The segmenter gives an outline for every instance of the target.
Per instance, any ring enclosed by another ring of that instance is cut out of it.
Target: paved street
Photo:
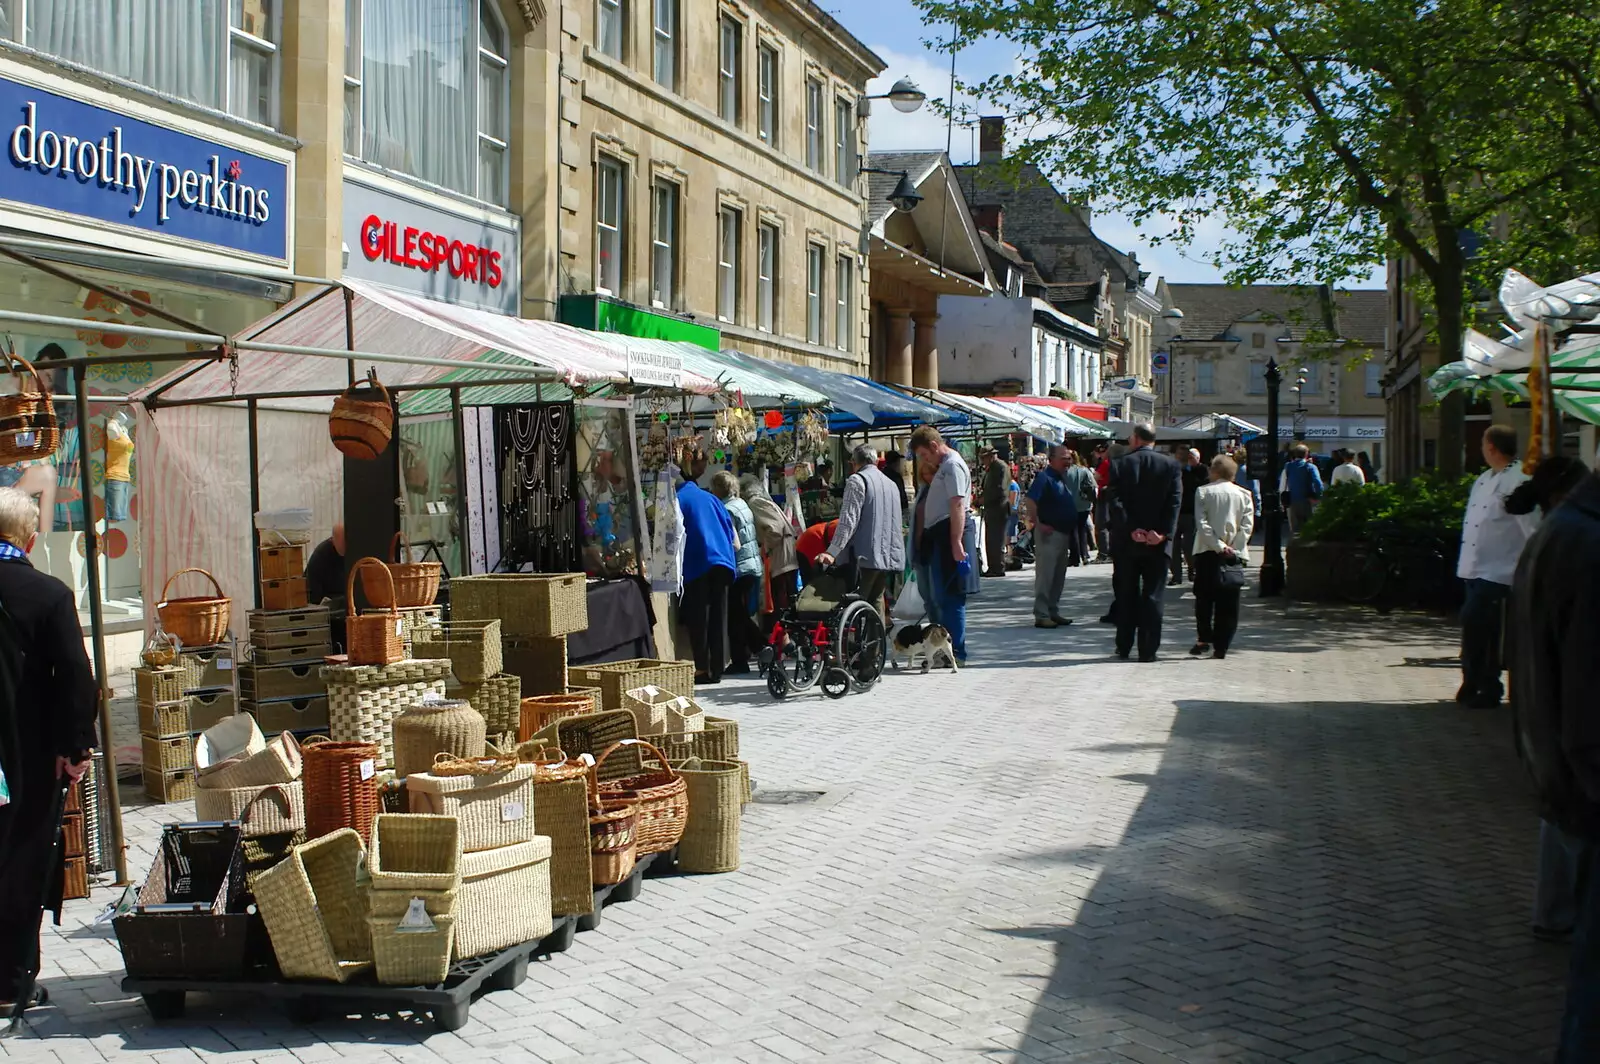
[[[264,1002],[192,998],[186,1022],[159,1028],[120,990],[115,940],[84,925],[111,892],[71,909],[60,937],[48,939],[45,981],[58,1003],[33,1040],[0,1044],[0,1057],[19,1060],[192,1062],[465,1061],[1056,1061],[1095,1064],[1226,1061],[1540,1062],[1552,1050],[1567,951],[1528,936],[1536,822],[1504,716],[1466,713],[1452,705],[1451,633],[1432,621],[1249,602],[1235,656],[1192,662],[1190,599],[1170,605],[1166,660],[1143,666],[1110,661],[1110,631],[1094,623],[1109,598],[1108,566],[1070,574],[1072,629],[1035,632],[1024,599],[1031,577],[990,581],[974,606],[973,665],[959,675],[891,675],[878,690],[837,703],[815,695],[776,705],[756,682],[727,683],[706,701],[743,721],[744,747],[762,789],[823,792],[812,803],[752,806],[744,822],[744,869],[738,875],[650,880],[640,900],[607,909],[603,926],[534,970],[522,989],[479,999],[467,1028],[447,1035],[412,1017],[345,1018],[297,1028]],[[174,807],[131,813],[141,875],[158,824],[174,817]]]

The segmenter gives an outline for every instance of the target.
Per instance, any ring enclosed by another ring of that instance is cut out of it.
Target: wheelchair
[[[858,581],[854,565],[820,572],[776,619],[761,658],[770,695],[782,700],[791,693],[806,691],[820,684],[823,694],[836,699],[871,689],[882,677],[888,646],[887,630],[879,607],[857,594]]]

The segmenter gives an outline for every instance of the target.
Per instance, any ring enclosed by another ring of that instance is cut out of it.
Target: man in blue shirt
[[[1296,536],[1309,519],[1315,503],[1324,493],[1324,485],[1320,472],[1315,464],[1308,459],[1309,449],[1305,444],[1295,444],[1290,450],[1290,460],[1286,465],[1280,479],[1280,491],[1287,496],[1289,522],[1291,534]]]
[[[689,630],[696,666],[695,683],[719,684],[726,664],[726,619],[728,590],[736,571],[735,537],[730,515],[720,500],[694,483],[708,467],[704,453],[696,451],[685,455],[689,476],[677,492],[684,523],[683,587],[679,608],[680,623]]]
[[[1051,446],[1047,467],[1034,476],[1027,495],[1027,512],[1035,527],[1035,590],[1034,601],[1035,627],[1049,629],[1070,625],[1073,621],[1060,615],[1059,606],[1066,570],[1076,542],[1077,508],[1072,485],[1066,476],[1070,451],[1065,445]]]

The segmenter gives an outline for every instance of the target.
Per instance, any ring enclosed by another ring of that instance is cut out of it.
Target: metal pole
[[[89,412],[86,391],[86,368],[82,365],[73,368],[73,375],[78,433],[80,499],[84,516],[84,541],[90,605],[92,658],[97,688],[99,725],[105,770],[105,783],[110,806],[114,866],[119,886],[128,884],[127,860],[117,779],[106,662],[101,584],[98,571],[99,547],[94,515],[91,476],[92,452],[90,438]],[[53,526],[53,514],[41,516]]]
[[[1281,375],[1275,360],[1269,360],[1264,377],[1267,390],[1267,433],[1269,441],[1266,477],[1261,486],[1263,516],[1265,520],[1264,553],[1259,580],[1261,597],[1272,597],[1283,593],[1286,575],[1282,546],[1282,522],[1281,499],[1278,489],[1279,467],[1278,431],[1279,427],[1279,393]]]
[[[262,606],[260,586],[261,577],[260,558],[260,537],[253,518],[261,509],[260,490],[258,417],[258,401],[253,398],[247,401],[248,431],[249,479],[253,571],[255,604],[258,609]]]
[[[469,495],[467,488],[469,475],[466,462],[464,415],[461,386],[451,388],[451,406],[456,454],[455,461],[457,484],[455,501],[458,532],[456,539],[461,548],[457,569],[459,573],[469,573],[471,552],[466,542],[469,518],[466,512]]]
[[[344,302],[344,315],[346,342],[346,350],[355,351],[353,315],[353,294],[349,288],[343,288]],[[355,361],[351,360],[347,362],[348,382],[351,387],[355,386],[357,376]]]

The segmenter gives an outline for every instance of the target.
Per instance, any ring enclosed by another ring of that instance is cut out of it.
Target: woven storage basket
[[[593,911],[593,874],[590,843],[587,767],[574,763],[560,766],[538,766],[533,779],[537,831],[551,840],[550,878],[553,912],[562,915],[587,915]]]
[[[195,791],[196,818],[203,821],[240,820],[242,836],[250,838],[303,832],[305,828],[305,808],[302,782],[298,781],[261,787],[221,789],[202,787]]]
[[[293,849],[284,861],[254,876],[254,894],[284,978],[344,982],[372,965],[372,944],[367,922],[367,886],[361,876],[365,853],[359,834],[343,829]]]
[[[441,759],[429,772],[412,774],[406,778],[406,790],[411,812],[454,817],[460,822],[460,850],[469,853],[530,842],[535,836],[534,780],[536,766],[528,764]]]
[[[194,743],[193,763],[198,775],[209,775],[238,764],[266,749],[265,739],[251,716],[239,714],[229,717],[202,732]],[[238,783],[226,783],[221,786],[249,785]],[[276,780],[266,780],[261,782],[279,782]]]
[[[350,665],[366,665],[385,666],[401,660],[405,657],[402,636],[402,623],[398,613],[391,607],[388,613],[366,614],[346,617],[346,656]],[[393,596],[392,579],[383,563],[371,557],[360,559],[351,569],[347,578],[347,602],[355,602],[355,579],[361,573],[365,584],[365,572],[378,572],[382,578],[380,582],[389,586],[391,601]]]
[[[54,454],[61,443],[61,432],[51,393],[44,379],[32,364],[14,352],[8,344],[4,355],[7,367],[17,385],[14,394],[0,395],[0,464],[9,465],[18,462],[45,458]],[[18,370],[19,365],[32,380]]]
[[[457,758],[482,758],[485,753],[486,732],[484,719],[468,701],[421,701],[402,711],[393,721],[394,773],[401,778],[428,771],[440,753]]]
[[[213,691],[219,689],[231,689],[234,681],[234,648],[230,642],[215,646],[186,648],[177,656],[177,667],[183,672],[182,689],[185,694],[197,691]]]
[[[194,748],[192,739],[187,735],[163,739],[143,734],[141,738],[142,759],[144,768],[163,773],[189,770],[193,766]]]
[[[177,571],[166,582],[156,607],[162,629],[177,639],[185,647],[207,647],[221,643],[226,636],[231,618],[231,600],[224,596],[220,585],[212,574],[203,569],[191,567]],[[215,596],[202,596],[172,599],[167,596],[175,580],[188,573],[197,573],[205,577],[216,591]]]
[[[185,699],[188,703],[191,726],[196,732],[202,732],[238,714],[237,700],[233,691],[225,689],[209,692],[196,692],[186,695]]]
[[[638,804],[633,800],[614,798],[594,798],[591,791],[589,822],[592,876],[595,887],[621,883],[633,873],[637,858]]]
[[[377,775],[377,748],[375,744],[308,741],[304,748],[304,792],[307,814],[307,834],[314,839],[344,828],[353,829],[363,841],[370,836],[373,822],[380,810]]]
[[[516,732],[518,725],[522,692],[521,678],[509,673],[501,673],[481,682],[445,687],[449,697],[467,699],[484,718],[488,735],[493,741],[507,732]]]
[[[551,840],[542,835],[523,843],[465,854],[462,859],[462,884],[456,910],[455,958],[464,960],[521,943],[536,942],[550,934],[553,926],[550,876]]]
[[[142,705],[155,705],[180,701],[184,692],[184,670],[176,667],[134,668],[136,699]]]
[[[291,732],[282,732],[261,749],[249,756],[230,761],[200,775],[197,783],[201,788],[222,790],[261,787],[292,782],[300,779],[303,771],[303,757],[298,741]]]
[[[687,873],[725,873],[737,870],[740,863],[740,828],[744,797],[744,774],[739,762],[706,760],[695,758],[675,766],[687,785],[688,818],[677,852],[677,867]]]
[[[549,637],[523,637],[505,640],[503,650],[504,670],[520,676],[524,692],[530,695],[564,693],[568,685],[567,636]]]
[[[520,721],[516,730],[519,743],[527,741],[537,732],[557,720],[575,716],[593,714],[597,708],[593,696],[586,694],[552,694],[524,697],[520,704]]]
[[[257,876],[285,861],[295,847],[307,843],[304,830],[279,834],[252,836],[245,835],[241,840],[241,858],[244,865],[247,887],[253,894]]]
[[[329,731],[334,740],[368,742],[379,745],[380,767],[389,767],[393,762],[392,722],[406,708],[420,702],[430,693],[443,697],[445,690],[444,678],[448,675],[449,662],[442,660],[406,660],[386,666],[325,666],[320,673],[328,686]]]
[[[385,813],[378,816],[374,822],[368,865],[373,890],[458,890],[461,880],[460,828],[456,818],[448,816]]]
[[[328,419],[330,438],[334,446],[345,456],[359,460],[374,460],[388,448],[393,433],[394,411],[390,396],[372,371],[366,381],[351,385],[335,399]]]
[[[376,609],[402,608],[407,609],[432,606],[438,596],[442,575],[442,564],[438,562],[414,562],[402,559],[410,556],[410,546],[402,532],[397,532],[391,543],[390,553],[394,560],[384,563],[390,578],[389,582],[382,580],[376,570],[368,570],[362,574],[363,592],[370,606]]]
[[[653,685],[674,695],[693,696],[694,663],[690,662],[667,661],[656,659],[631,659],[623,661],[584,666],[571,666],[568,671],[570,684],[601,689],[601,707],[608,710],[623,709],[625,691]]]
[[[586,576],[581,573],[567,574],[499,574],[455,577],[451,584],[452,619],[461,620],[503,619],[502,634],[507,638],[560,636],[588,629]]]
[[[371,890],[368,895],[369,914],[375,918],[383,917],[398,920],[407,915],[414,900],[420,900],[426,913],[431,917],[455,914],[460,889],[441,890]]]
[[[627,797],[639,803],[638,851],[641,856],[670,850],[682,838],[688,819],[687,783],[671,766],[666,757],[656,747],[638,740],[624,740],[600,754],[593,770],[601,797]],[[613,754],[632,745],[645,751],[659,764],[646,767],[637,775],[600,782],[605,765]]]
[[[137,704],[140,733],[144,735],[165,738],[191,735],[189,702],[181,700],[165,703],[147,703],[141,700]]]
[[[529,742],[564,751],[568,757],[577,758],[586,754],[593,758],[601,752],[626,740],[637,738],[635,720],[627,710],[615,710],[558,719],[530,736]],[[640,774],[643,770],[643,763],[637,748],[630,746],[620,751],[599,771],[601,781]]]
[[[653,686],[624,691],[622,708],[632,711],[640,735],[690,735],[704,731],[705,716],[700,706],[690,697],[671,693]]]
[[[463,683],[480,683],[502,672],[503,659],[500,620],[485,621],[454,621],[439,627],[425,627],[415,630],[412,635],[412,652],[414,656],[424,658],[449,658],[457,680]]]
[[[429,918],[433,926],[429,929],[402,928],[394,918],[372,918],[368,921],[373,950],[376,981],[382,985],[432,987],[443,983],[448,975],[453,944],[455,916],[441,915]]]

